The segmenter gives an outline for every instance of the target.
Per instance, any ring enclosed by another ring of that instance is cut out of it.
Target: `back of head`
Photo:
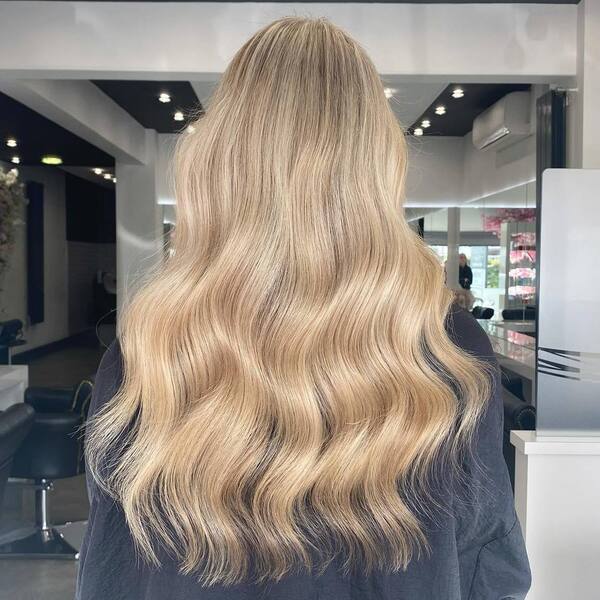
[[[248,577],[277,579],[299,566],[322,566],[338,555],[345,567],[401,569],[426,542],[414,499],[427,497],[431,471],[442,456],[454,456],[466,443],[478,415],[487,382],[474,359],[451,344],[443,327],[452,295],[445,287],[438,262],[408,226],[401,208],[407,155],[402,130],[389,108],[376,70],[359,45],[328,21],[293,18],[276,21],[252,37],[232,60],[205,114],[180,144],[176,164],[177,219],[172,256],[134,298],[119,323],[125,377],[118,393],[96,418],[87,447],[92,474],[122,503],[131,532],[143,556],[154,562],[160,545],[206,584],[236,582]],[[101,468],[109,451],[112,469]]]

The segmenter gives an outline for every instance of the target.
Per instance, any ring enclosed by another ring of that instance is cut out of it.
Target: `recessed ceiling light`
[[[397,91],[395,88],[387,87],[383,89],[385,90],[384,91],[385,97],[388,99],[392,98]]]
[[[20,164],[20,157],[18,156],[14,156],[11,158],[11,162],[15,164]]]
[[[6,141],[6,145],[9,147],[16,147],[17,145],[17,140],[13,138],[8,138]]]
[[[464,91],[462,88],[458,87],[454,89],[452,93],[452,97],[456,99],[461,98],[464,96]]]
[[[445,106],[441,105],[440,105],[435,108],[435,113],[438,115],[443,115],[446,113],[446,109]]]
[[[103,173],[104,169],[102,168],[94,168],[93,171],[96,175],[101,175]]]
[[[104,179],[108,180],[112,179],[113,176],[109,173],[106,173],[103,175]]]
[[[117,178],[115,177],[113,177],[112,180],[113,183],[116,183],[117,182]]]
[[[423,129],[419,127],[417,128],[415,128],[413,133],[414,133],[415,136],[422,136],[423,134]]]
[[[182,121],[184,120],[184,116],[182,112],[180,111],[178,111],[174,113],[173,117],[175,121]]]
[[[158,100],[162,103],[167,103],[171,102],[171,97],[168,93],[164,92],[163,92],[159,94]]]
[[[429,119],[424,119],[423,121],[422,119],[421,126],[422,128],[426,128],[430,127],[431,124]]]
[[[195,127],[193,125],[189,125],[186,130],[187,132],[187,133],[191,134],[195,132]]]
[[[63,163],[63,162],[62,158],[56,155],[46,155],[41,158],[41,162],[44,164],[51,165],[59,165]]]

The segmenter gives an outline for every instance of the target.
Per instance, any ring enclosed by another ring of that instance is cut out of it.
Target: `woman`
[[[473,275],[471,267],[468,264],[467,258],[465,254],[461,253],[459,256],[459,283],[461,287],[465,290],[470,290],[473,280]]]
[[[252,37],[234,57],[204,117],[180,144],[176,168],[177,218],[172,254],[136,295],[120,320],[119,342],[110,347],[98,370],[87,443],[91,513],[80,561],[78,599],[226,600],[389,599],[431,600],[523,598],[529,584],[528,566],[501,450],[501,409],[494,358],[486,338],[470,315],[450,309],[452,293],[444,288],[441,267],[404,220],[401,206],[406,164],[404,136],[388,105],[376,70],[360,47],[343,32],[326,21],[294,18],[277,21]]]

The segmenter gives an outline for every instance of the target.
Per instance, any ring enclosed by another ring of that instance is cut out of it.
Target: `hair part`
[[[346,33],[324,20],[290,18],[277,21],[255,34],[234,57],[194,133],[182,136],[176,160],[177,223],[173,239],[173,254],[132,299],[118,323],[124,373],[118,392],[93,419],[86,451],[91,475],[120,502],[137,548],[144,559],[158,565],[161,548],[176,559],[185,573],[195,573],[205,585],[281,578],[297,568],[321,568],[339,557],[342,568],[399,570],[428,545],[416,501],[430,493],[432,475],[442,459],[460,470],[458,456],[467,445],[488,394],[489,380],[478,361],[455,346],[446,334],[445,321],[452,298],[436,258],[405,222],[402,205],[407,155],[403,131],[390,109],[375,68],[362,49]]]

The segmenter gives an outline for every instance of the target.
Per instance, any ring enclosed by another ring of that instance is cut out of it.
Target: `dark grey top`
[[[77,600],[496,600],[523,599],[530,586],[530,572],[520,527],[515,514],[512,493],[502,451],[502,401],[498,383],[476,435],[474,453],[482,468],[466,465],[475,494],[468,502],[451,501],[454,510],[442,514],[426,527],[431,554],[412,561],[405,572],[392,573],[375,572],[368,576],[341,574],[334,561],[322,575],[303,573],[291,575],[279,582],[260,585],[250,583],[228,587],[220,586],[202,587],[194,577],[179,574],[177,564],[165,557],[161,568],[149,567],[137,558],[121,507],[101,492],[92,479],[88,481],[91,505],[88,527],[80,555]],[[467,351],[490,362],[495,360],[487,337],[470,314],[459,310],[448,318],[448,331],[454,342]],[[113,396],[121,380],[121,361],[118,343],[113,343],[104,356],[98,370],[91,408],[91,415]]]

